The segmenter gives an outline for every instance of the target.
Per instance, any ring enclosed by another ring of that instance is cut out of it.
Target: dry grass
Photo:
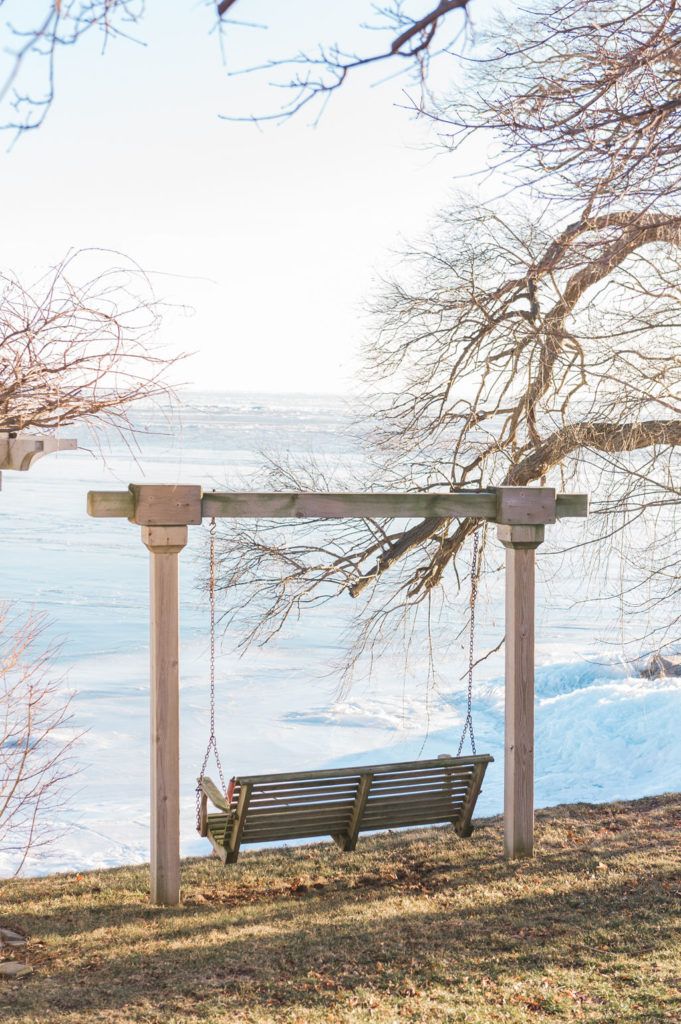
[[[237,867],[226,871],[214,860],[191,860],[184,865],[184,907],[158,911],[148,906],[146,870],[136,868],[8,882],[0,889],[0,923],[19,927],[29,935],[28,956],[35,972],[23,981],[4,981],[0,987],[0,1018],[22,1024],[116,1022],[155,1024],[298,1022],[485,1022],[555,1021],[644,1022],[681,1021],[680,849],[681,796],[667,796],[628,803],[561,807],[538,814],[538,858],[512,866],[500,859],[500,822],[483,822],[470,841],[462,842],[447,828],[367,838],[354,856],[342,856],[329,844],[245,854]]]

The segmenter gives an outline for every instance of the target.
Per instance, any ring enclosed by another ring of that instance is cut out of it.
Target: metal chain
[[[461,755],[467,731],[470,737],[472,754],[476,755],[476,748],[472,716],[473,682],[475,647],[475,612],[477,596],[479,572],[479,534],[476,529],[473,540],[470,582],[470,604],[469,653],[467,695],[467,713],[456,756]]]
[[[215,599],[216,581],[216,547],[215,543],[216,531],[216,520],[213,516],[210,523],[209,570],[210,642],[210,727],[209,738],[196,789],[196,807],[197,829],[200,824],[201,782],[205,774],[211,752],[213,752],[223,793],[226,795],[227,789],[216,738],[215,724],[216,690],[215,654],[216,640],[216,603]]]

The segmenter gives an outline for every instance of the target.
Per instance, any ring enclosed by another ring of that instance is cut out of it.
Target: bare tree
[[[17,874],[21,870],[29,853],[38,850],[53,840],[55,833],[53,814],[64,803],[65,786],[75,771],[72,752],[76,735],[71,718],[69,697],[64,698],[63,681],[53,674],[55,649],[44,641],[45,618],[31,615],[24,619],[11,618],[8,603],[0,606],[0,852]]]
[[[371,412],[368,480],[407,490],[439,490],[546,482],[596,490],[594,541],[626,533],[622,548],[641,570],[638,582],[656,580],[657,590],[647,598],[668,607],[657,623],[662,634],[678,628],[678,572],[664,573],[679,553],[669,516],[679,508],[681,329],[681,218],[613,214],[585,220],[552,237],[530,222],[504,220],[496,211],[461,206],[426,249],[412,255],[411,284],[394,282],[377,309],[381,330],[366,352]],[[289,615],[344,591],[368,599],[360,615],[355,654],[392,633],[397,621],[428,602],[449,568],[466,573],[466,544],[476,528],[475,522],[428,519],[404,527],[397,523],[318,524],[310,539],[300,525],[263,524],[244,534],[243,525],[226,537],[222,558],[225,584],[233,588],[232,610],[241,617],[251,608],[247,637],[262,640],[275,634]],[[270,467],[271,486],[298,489],[343,487],[348,481],[331,480],[313,468],[274,462]]]
[[[404,257],[401,273],[376,306],[376,330],[366,348],[369,484],[420,490],[568,481],[595,492],[594,553],[613,553],[623,568],[619,594],[625,610],[650,612],[644,644],[654,647],[678,638],[681,399],[681,210],[678,205],[678,17],[673,0],[623,0],[615,5],[594,0],[551,1],[515,21],[498,25],[456,96],[426,110],[454,147],[477,133],[490,133],[489,160],[500,186],[488,202],[460,198],[426,245]],[[450,567],[455,582],[465,571],[472,521],[427,520],[411,524],[367,522],[343,527],[340,534],[319,523],[316,537],[301,539],[299,526],[284,534],[275,523],[226,537],[222,554],[226,582],[234,586],[233,614],[248,617],[246,639],[266,639],[305,606],[344,592],[362,598],[353,655],[388,641],[398,621],[429,612]],[[304,488],[316,479],[306,468],[274,464],[273,484]]]
[[[681,127],[681,15],[677,0],[566,0],[560,3],[549,0],[524,13],[501,16],[468,57],[469,76],[464,87],[421,110],[436,120],[447,142],[455,148],[472,135],[488,140],[488,164],[499,181],[503,176],[526,192],[528,186],[553,200],[559,199],[589,215],[624,207],[667,209],[670,199],[678,197],[681,184],[679,131]]]

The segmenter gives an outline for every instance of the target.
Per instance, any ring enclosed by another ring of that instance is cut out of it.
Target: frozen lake
[[[74,799],[61,813],[65,834],[26,864],[28,874],[109,866],[148,860],[148,806],[147,555],[136,527],[124,521],[91,520],[85,514],[86,490],[126,488],[129,482],[202,483],[204,488],[233,486],[256,467],[260,449],[278,448],[353,461],[353,448],[340,429],[347,415],[341,400],[328,396],[184,395],[180,426],[169,433],[156,412],[139,415],[147,430],[136,461],[122,444],[112,444],[105,461],[85,451],[46,458],[26,474],[5,474],[0,502],[4,542],[0,598],[49,613],[51,635],[63,641],[58,666],[74,693],[75,730],[85,730],[75,750],[82,773],[74,782]],[[361,678],[341,700],[333,667],[339,659],[342,631],[356,605],[349,597],[329,603],[287,629],[277,643],[237,658],[230,635],[221,642],[218,672],[218,731],[227,773],[279,770],[455,753],[465,710],[464,652],[462,643],[452,645],[451,668],[427,686],[425,660],[417,645],[411,669],[405,674],[400,653],[382,660],[370,678]],[[681,680],[651,681],[633,677],[614,640],[617,608],[574,604],[586,595],[577,574],[567,587],[554,581],[550,554],[541,554],[545,580],[539,587],[536,760],[538,805],[635,797],[681,788],[678,724],[681,714]],[[208,853],[208,844],[194,832],[194,788],[208,733],[208,607],[199,582],[205,571],[206,529],[195,527],[182,558],[182,854]],[[478,749],[495,755],[479,805],[479,814],[499,812],[502,800],[503,692],[500,655],[483,662],[476,675],[475,720]],[[499,588],[486,594],[479,609],[481,647],[498,634],[501,612]],[[0,871],[11,872],[11,859],[0,850]]]

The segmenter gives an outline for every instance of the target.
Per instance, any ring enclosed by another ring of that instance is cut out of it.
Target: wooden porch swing
[[[313,771],[244,776],[234,779],[233,799],[230,803],[208,777],[201,778],[200,834],[208,838],[225,865],[236,863],[241,844],[285,841],[329,835],[343,852],[355,850],[360,832],[446,823],[451,823],[461,838],[472,834],[471,818],[487,766],[493,759],[490,755],[471,755],[465,758],[442,755],[436,759],[412,761]],[[207,813],[208,799],[218,809],[218,813]]]
[[[504,788],[504,849],[508,859],[533,855],[534,661],[534,591],[535,549],[543,542],[545,525],[564,517],[585,517],[588,512],[588,496],[560,494],[546,487],[508,487],[441,493],[296,493],[232,492],[203,494],[201,487],[184,485],[131,485],[126,492],[97,491],[88,493],[88,514],[103,518],[126,518],[142,527],[142,541],[150,552],[151,716],[151,900],[156,905],[177,905],[180,900],[179,672],[179,554],[187,543],[188,525],[201,525],[203,518],[365,518],[474,519],[497,523],[497,535],[506,550],[505,741]],[[235,861],[242,843],[330,834],[343,849],[352,849],[359,832],[382,827],[452,821],[459,834],[466,835],[489,755],[474,755],[316,772],[242,776],[235,779],[231,801],[206,779],[201,783],[199,812],[207,837],[223,851],[225,862]],[[209,798],[218,808],[215,816],[206,812]]]
[[[470,620],[467,712],[456,758],[445,754],[433,759],[321,770],[234,777],[226,786],[215,730],[216,692],[215,654],[216,646],[216,557],[215,546],[216,520],[210,523],[209,568],[210,650],[210,732],[197,786],[197,831],[209,840],[224,864],[235,864],[242,844],[275,842],[329,835],[343,852],[354,851],[360,832],[449,823],[463,839],[472,835],[471,819],[491,755],[477,755],[472,717],[472,696],[475,642],[475,613],[479,567],[479,534],[474,536],[470,578]],[[212,751],[221,782],[220,789],[205,773]],[[468,732],[473,753],[467,757],[459,756]],[[209,800],[218,811],[208,813]]]

